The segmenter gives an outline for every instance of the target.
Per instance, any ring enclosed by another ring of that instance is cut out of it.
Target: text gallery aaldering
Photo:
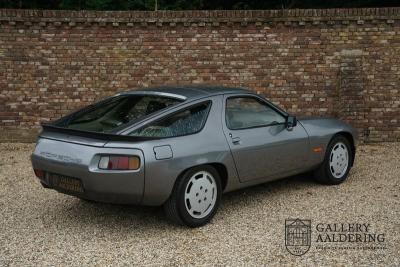
[[[298,219],[287,219],[285,222],[285,245],[287,250],[292,254],[298,256],[304,255],[312,247],[312,239],[317,250],[382,250],[386,249],[385,238],[385,233],[378,232],[374,231],[372,224],[363,222],[359,223],[323,223],[319,222],[314,224],[315,228],[312,228],[311,220],[306,220],[296,218]]]

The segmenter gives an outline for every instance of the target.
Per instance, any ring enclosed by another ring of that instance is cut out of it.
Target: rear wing
[[[52,124],[46,123],[42,123],[43,132],[38,135],[40,136],[46,132],[50,132],[70,135],[73,136],[77,136],[107,141],[122,141],[139,142],[143,141],[156,140],[161,138],[155,137],[145,137],[133,136],[113,134],[107,133],[97,132],[85,131],[67,128],[56,126]]]

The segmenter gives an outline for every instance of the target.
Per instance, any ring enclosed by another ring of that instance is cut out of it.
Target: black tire
[[[194,167],[188,170],[179,177],[176,182],[171,195],[164,205],[164,210],[166,215],[168,219],[177,224],[181,225],[185,225],[191,227],[199,227],[204,225],[208,223],[214,216],[217,211],[218,207],[220,203],[222,192],[221,180],[219,175],[215,168],[211,166],[207,165],[200,166]],[[210,212],[205,217],[201,218],[196,218],[191,215],[187,210],[185,203],[185,191],[188,184],[191,178],[197,173],[201,172],[203,171],[207,172],[212,175],[215,181],[216,187],[216,198],[214,206]]]
[[[328,145],[326,150],[324,159],[323,163],[319,167],[319,168],[314,171],[314,178],[319,182],[323,184],[332,185],[336,185],[341,183],[345,181],[348,175],[352,165],[353,159],[353,152],[349,140],[345,137],[341,135],[335,135],[332,139]],[[346,171],[338,177],[335,177],[332,173],[333,171],[330,166],[331,154],[333,148],[340,143],[344,144],[348,152],[348,165]]]

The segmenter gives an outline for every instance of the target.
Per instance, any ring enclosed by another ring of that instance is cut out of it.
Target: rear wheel
[[[324,160],[322,164],[314,173],[316,180],[322,183],[327,184],[339,184],[346,180],[351,167],[351,164],[353,155],[349,141],[344,136],[338,135],[333,138],[329,144],[327,148]]]
[[[190,227],[199,227],[209,222],[215,214],[219,205],[222,191],[220,177],[217,171],[212,166],[200,166],[187,170],[177,181],[170,197],[164,205],[165,212],[168,218],[176,223],[189,226]]]

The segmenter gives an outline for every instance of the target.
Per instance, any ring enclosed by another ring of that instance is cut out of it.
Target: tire
[[[348,139],[341,135],[335,135],[332,139],[328,145],[323,162],[318,169],[314,172],[314,176],[317,181],[323,184],[332,185],[336,185],[341,183],[345,181],[350,171],[353,159],[353,153]]]
[[[188,170],[179,177],[176,182],[170,197],[164,205],[164,210],[168,219],[180,225],[185,225],[191,227],[199,227],[208,223],[214,217],[220,203],[222,193],[221,180],[217,170],[211,166],[205,165],[192,168]]]

